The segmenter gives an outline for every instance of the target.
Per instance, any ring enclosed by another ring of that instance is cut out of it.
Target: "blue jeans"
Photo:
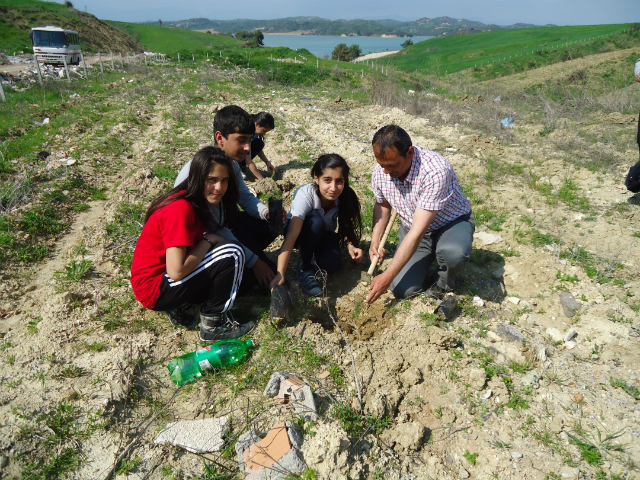
[[[307,215],[304,220],[301,231],[296,241],[295,245],[299,250],[298,268],[304,270],[310,270],[312,260],[315,254],[315,259],[316,263],[320,269],[324,270],[329,274],[333,273],[341,267],[341,257],[339,237],[338,232],[326,231],[324,221],[321,217],[314,215]],[[285,226],[285,236],[288,229],[289,221]]]

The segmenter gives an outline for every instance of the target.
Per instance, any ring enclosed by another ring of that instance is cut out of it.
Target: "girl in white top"
[[[298,247],[299,255],[297,277],[304,292],[311,296],[319,296],[322,292],[311,263],[314,256],[317,266],[328,274],[335,273],[341,266],[340,245],[346,245],[352,259],[357,262],[363,261],[363,252],[359,245],[362,229],[362,223],[359,200],[348,182],[349,167],[344,159],[336,154],[324,154],[314,164],[310,172],[314,181],[298,188],[294,194],[285,229],[285,238],[277,261],[277,274],[271,283],[271,288],[284,283],[286,271],[293,247]]]

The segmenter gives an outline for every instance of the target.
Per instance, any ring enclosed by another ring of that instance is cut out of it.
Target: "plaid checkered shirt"
[[[471,212],[470,202],[463,194],[452,166],[445,158],[438,154],[420,147],[414,146],[414,155],[410,169],[404,181],[393,178],[383,172],[382,168],[378,163],[375,167],[372,176],[372,182],[373,192],[377,203],[382,203],[386,200],[397,212],[405,227],[411,228],[414,214],[417,208],[438,212],[428,229],[428,232],[436,231],[461,216]]]

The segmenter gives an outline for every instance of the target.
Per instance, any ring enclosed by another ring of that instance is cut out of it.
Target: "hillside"
[[[202,18],[164,22],[165,25],[194,30],[203,30],[210,29],[220,32],[235,32],[239,30],[247,30],[260,29],[265,33],[277,33],[297,31],[303,31],[313,35],[347,35],[370,36],[390,35],[405,36],[443,36],[455,34],[460,32],[471,33],[494,30],[533,27],[534,25],[519,24],[508,26],[489,25],[464,19],[455,19],[450,17],[422,18],[415,21],[379,20],[330,20],[317,17],[289,17],[280,19],[262,20],[239,19],[235,20],[213,20]]]
[[[112,21],[107,21],[108,24],[126,33],[143,45],[147,50],[167,54],[183,50],[187,51],[212,50],[216,50],[234,47],[241,46],[244,42],[233,37],[224,35],[215,35],[164,26],[144,24],[140,24]]]
[[[640,38],[636,24],[618,24],[616,25],[602,25],[528,28],[515,30],[486,32],[470,35],[458,35],[446,38],[436,38],[417,43],[403,50],[399,54],[385,58],[383,63],[388,64],[409,72],[418,71],[425,73],[451,73],[472,68],[479,78],[484,78],[522,71],[555,62],[627,47],[637,44]]]
[[[81,39],[83,51],[88,52],[141,52],[144,46],[127,34],[111,26],[92,15],[74,8],[70,8],[58,3],[35,0],[0,0],[0,51],[11,54],[17,51],[32,52],[29,36],[29,29],[33,27],[51,25],[78,31]]]

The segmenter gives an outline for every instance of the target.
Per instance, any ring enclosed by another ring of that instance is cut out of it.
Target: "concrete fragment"
[[[309,385],[297,377],[284,372],[274,372],[271,377],[265,389],[263,395],[272,397],[284,404],[291,404],[297,413],[302,416],[308,421],[317,419],[317,410],[313,394]]]
[[[568,341],[564,343],[564,347],[567,349],[574,349],[576,346],[577,345],[576,342],[572,341]]]
[[[282,380],[286,380],[290,375],[285,372],[274,372],[271,376],[263,393],[263,396],[272,397],[278,394],[280,390],[280,384]]]
[[[481,308],[484,307],[484,302],[481,297],[475,296],[473,298],[473,303],[472,301],[473,306],[477,308]]]
[[[190,421],[181,421],[172,423],[168,425],[158,434],[154,441],[157,444],[169,444],[183,448],[193,453],[204,453],[218,451],[221,449],[224,443],[224,435],[228,431],[230,424],[230,415],[221,417]]]
[[[515,305],[517,305],[520,303],[520,299],[517,297],[509,296],[511,297],[507,297],[507,301]]]
[[[511,453],[511,457],[514,459],[519,459],[523,457],[523,454],[519,452],[515,451],[512,451]]]
[[[497,328],[497,332],[503,340],[514,342],[518,342],[522,343],[526,340],[524,336],[518,329],[511,325],[500,323]]]
[[[572,340],[577,334],[578,333],[576,329],[572,327],[565,333],[563,338],[564,342],[568,342]]]
[[[573,295],[568,292],[560,292],[560,301],[562,305],[565,316],[570,317],[575,316],[578,311],[582,306],[575,298]]]
[[[478,240],[481,242],[481,246],[485,246],[499,243],[503,241],[503,238],[499,235],[486,232],[478,232],[473,234],[474,240]]]
[[[555,328],[550,327],[546,329],[545,333],[549,336],[550,336],[553,341],[557,343],[561,343],[564,341],[563,336],[559,330]]]
[[[462,467],[460,467],[459,472],[459,478],[464,479],[470,478],[469,477],[470,475],[468,471]]]

